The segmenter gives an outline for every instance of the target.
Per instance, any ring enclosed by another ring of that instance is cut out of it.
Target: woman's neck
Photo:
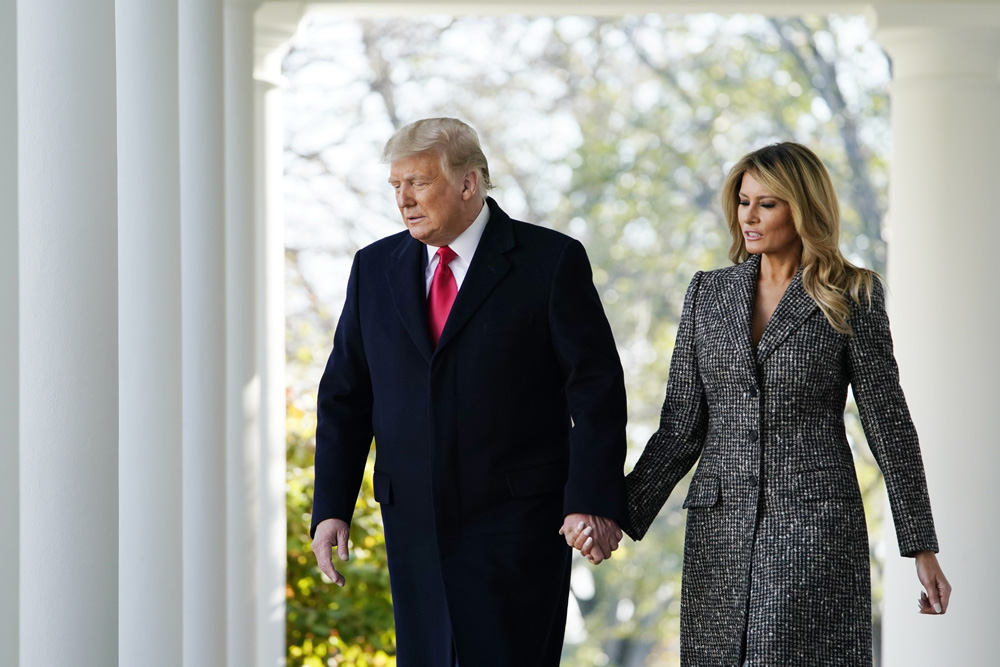
[[[801,246],[792,252],[778,253],[765,253],[761,254],[759,281],[775,284],[787,284],[793,278],[801,263]]]

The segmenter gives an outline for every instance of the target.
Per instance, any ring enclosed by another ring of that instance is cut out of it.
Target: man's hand
[[[312,545],[312,549],[317,559],[320,570],[339,586],[344,586],[345,582],[344,576],[333,567],[332,554],[334,547],[340,560],[345,561],[349,560],[348,542],[349,538],[349,524],[339,519],[331,518],[320,522],[316,528]]]
[[[950,584],[945,577],[933,551],[922,551],[917,553],[915,559],[918,578],[925,589],[919,600],[920,613],[936,615],[946,613],[952,589]]]
[[[581,552],[589,561],[595,565],[610,557],[613,551],[617,549],[624,535],[615,520],[588,514],[575,513],[567,515],[564,519],[564,523],[559,532],[565,537],[567,544]]]

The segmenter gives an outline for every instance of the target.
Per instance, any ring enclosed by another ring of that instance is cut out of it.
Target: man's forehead
[[[415,176],[434,176],[440,174],[442,167],[442,156],[435,152],[424,152],[392,160],[390,164],[390,178],[396,178],[403,179]]]

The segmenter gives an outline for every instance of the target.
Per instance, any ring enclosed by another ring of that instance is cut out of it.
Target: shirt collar
[[[468,266],[471,262],[490,216],[489,207],[484,200],[482,209],[470,226],[457,237],[449,246],[456,254],[460,260],[464,261]],[[426,248],[429,264],[439,248],[428,244]]]

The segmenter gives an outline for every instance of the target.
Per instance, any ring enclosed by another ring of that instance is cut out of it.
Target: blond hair
[[[729,256],[734,263],[742,263],[749,255],[738,219],[739,195],[743,174],[748,173],[766,189],[789,204],[795,229],[802,241],[802,283],[805,290],[820,308],[832,327],[841,334],[854,334],[849,322],[851,307],[848,298],[859,306],[863,298],[870,307],[872,283],[879,275],[870,270],[854,266],[844,258],[839,248],[839,205],[829,174],[820,160],[811,150],[797,143],[786,142],[769,145],[747,154],[730,170],[721,192],[722,205],[732,239]]]
[[[443,168],[455,179],[461,178],[471,171],[478,171],[482,193],[488,191],[494,187],[490,179],[487,161],[480,145],[477,133],[472,127],[460,120],[452,118],[429,118],[413,122],[399,129],[387,142],[383,150],[381,161],[385,163],[423,153],[430,152],[440,154]]]

